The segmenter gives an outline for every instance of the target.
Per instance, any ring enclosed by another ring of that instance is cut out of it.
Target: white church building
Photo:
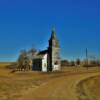
[[[46,72],[53,71],[59,71],[61,69],[60,58],[60,48],[56,35],[55,31],[53,30],[51,34],[50,40],[49,41],[49,45],[47,50],[45,50],[38,52],[36,56],[33,60],[33,64],[32,69],[38,71]]]

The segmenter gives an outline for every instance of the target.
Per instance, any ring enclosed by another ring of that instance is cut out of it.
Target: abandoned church
[[[38,53],[37,54],[33,60],[33,68],[32,66],[33,70],[35,70],[44,72],[55,71],[59,71],[61,68],[60,64],[61,66],[60,61],[60,47],[56,36],[56,32],[53,30],[52,29],[51,37],[50,37],[48,49],[46,50],[41,51]]]

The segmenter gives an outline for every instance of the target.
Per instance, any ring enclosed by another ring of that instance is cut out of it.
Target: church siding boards
[[[55,31],[53,29],[49,42],[49,46],[47,50],[41,51],[35,56],[37,57],[33,59],[33,71],[35,69],[36,70],[45,72],[50,71],[56,71],[61,69],[61,68],[60,64],[61,66],[60,61],[60,49],[58,41],[56,35]]]
[[[42,60],[42,70],[43,72],[47,72],[47,54],[45,54]]]
[[[45,50],[40,52],[39,52],[33,60],[33,70],[40,71],[47,72],[47,54],[48,54],[47,50]]]

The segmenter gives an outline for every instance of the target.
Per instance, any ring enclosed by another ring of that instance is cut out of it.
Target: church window
[[[56,60],[55,65],[58,65],[58,61],[57,62]]]

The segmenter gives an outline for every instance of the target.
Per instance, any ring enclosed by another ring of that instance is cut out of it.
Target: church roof
[[[43,55],[49,52],[47,51],[49,50],[45,50],[41,51],[37,54],[39,55]]]
[[[48,53],[48,50],[42,50],[44,51],[40,51],[36,56],[34,59],[41,59],[45,56],[44,55]]]

